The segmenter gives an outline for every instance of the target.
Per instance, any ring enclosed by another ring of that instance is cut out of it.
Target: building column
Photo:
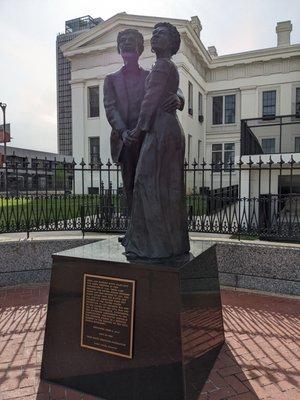
[[[80,82],[71,84],[72,94],[72,132],[73,154],[74,158],[77,163],[82,161],[80,160],[85,157],[86,153],[85,144],[85,134],[86,136],[85,127],[85,97],[84,89],[85,91],[85,86],[83,82]]]
[[[71,82],[72,98],[72,146],[73,156],[76,163],[76,170],[74,178],[75,192],[77,194],[82,194],[82,177],[79,171],[81,167],[80,165],[82,158],[83,158],[87,164],[86,157],[86,150],[85,145],[86,141],[85,138],[86,134],[85,125],[85,117],[86,119],[85,110],[85,84],[82,82],[77,82],[75,83]]]

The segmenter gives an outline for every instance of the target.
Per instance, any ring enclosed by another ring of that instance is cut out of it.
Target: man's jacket
[[[127,125],[128,113],[128,100],[126,86],[124,78],[123,67],[114,73],[107,75],[104,82],[104,105],[108,121],[112,128],[110,140],[111,148],[111,155],[113,162],[117,163],[120,161],[120,157],[123,146],[122,136],[122,132],[128,129]],[[145,81],[149,73],[150,72],[140,68],[141,72],[140,76],[141,82],[140,104],[142,102],[144,95]]]

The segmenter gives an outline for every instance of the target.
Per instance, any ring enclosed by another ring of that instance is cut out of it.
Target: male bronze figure
[[[136,127],[140,111],[141,105],[145,92],[145,82],[149,72],[138,65],[138,60],[144,49],[144,40],[142,35],[137,29],[127,29],[118,33],[117,48],[123,59],[124,63],[123,67],[114,73],[107,75],[104,82],[104,104],[107,118],[112,128],[111,135],[111,154],[113,162],[120,164],[129,213],[131,212],[135,173],[143,137],[133,141],[130,135],[130,131]],[[177,109],[183,110],[184,104],[184,99],[180,89],[177,94],[170,94],[166,99],[163,105],[164,110],[168,112],[173,112]]]

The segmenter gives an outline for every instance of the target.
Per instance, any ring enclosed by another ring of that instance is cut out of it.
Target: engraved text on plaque
[[[132,359],[133,335],[134,303],[135,297],[135,281],[96,275],[84,274],[82,313],[81,342],[81,346],[99,351],[116,355]]]

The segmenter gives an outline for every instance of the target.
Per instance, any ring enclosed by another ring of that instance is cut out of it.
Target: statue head
[[[153,35],[151,39],[151,47],[153,52],[167,53],[171,56],[177,53],[179,49],[181,40],[179,32],[175,26],[167,22],[161,22],[154,25]]]
[[[122,31],[118,33],[117,41],[117,45],[118,51],[121,55],[134,53],[139,55],[137,56],[141,55],[144,49],[144,40],[143,36],[139,31],[135,29],[130,28]]]

